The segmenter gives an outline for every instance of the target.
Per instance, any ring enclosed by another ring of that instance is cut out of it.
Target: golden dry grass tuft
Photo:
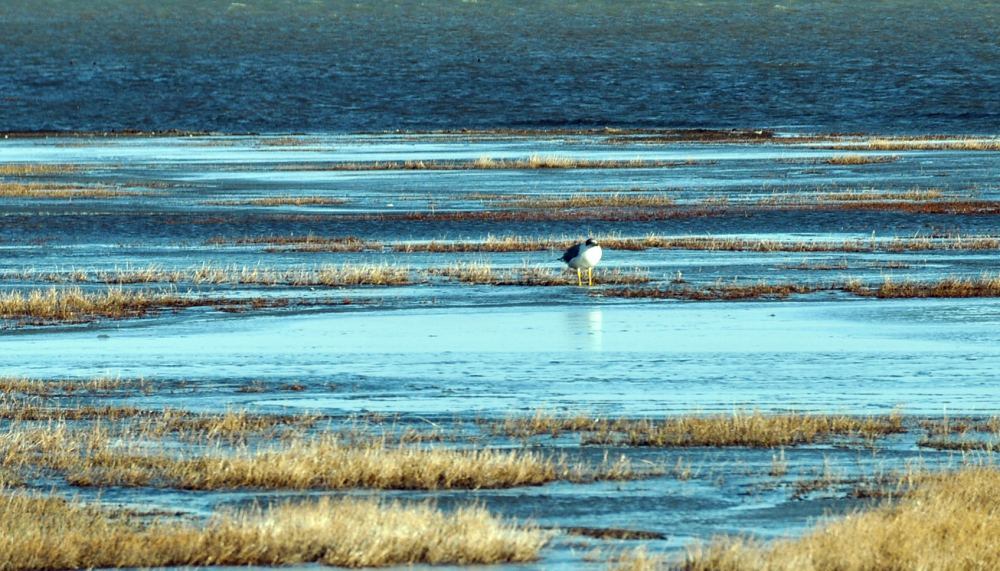
[[[564,431],[585,433],[582,441],[587,444],[604,444],[663,447],[721,446],[778,447],[810,443],[835,436],[842,437],[871,439],[905,431],[902,414],[896,413],[885,416],[861,417],[842,415],[746,412],[737,411],[731,414],[676,416],[659,420],[641,419],[603,419],[585,415],[557,416],[539,412],[532,417],[506,419],[494,426],[494,430],[502,434],[521,437],[542,434],[556,435]]]
[[[575,194],[567,196],[558,196],[520,197],[504,202],[512,207],[530,209],[601,208],[634,208],[639,207],[664,208],[673,206],[676,202],[668,196],[643,194]]]
[[[836,155],[825,160],[826,163],[832,165],[856,165],[886,163],[896,161],[900,157],[885,155],[873,155],[851,154]]]
[[[30,176],[67,173],[75,172],[81,168],[77,165],[67,164],[24,163],[8,163],[0,165],[0,176]]]
[[[274,506],[270,509],[253,508],[218,514],[203,525],[180,522],[158,521],[147,525],[91,505],[51,497],[7,492],[0,501],[0,568],[12,570],[45,570],[114,567],[160,567],[236,565],[272,566],[313,563],[349,567],[430,564],[461,565],[533,561],[549,537],[534,526],[519,527],[499,519],[480,507],[464,507],[448,514],[427,503],[409,504],[362,499],[323,499]]]
[[[879,201],[890,200],[924,201],[937,200],[943,198],[944,194],[941,190],[935,189],[913,189],[905,191],[891,192],[851,191],[820,194],[816,197],[820,200],[830,201],[851,202]]]
[[[87,487],[135,486],[206,490],[257,489],[318,489],[333,490],[358,488],[420,490],[502,488],[540,485],[559,480],[579,481],[632,479],[648,476],[654,472],[636,470],[625,456],[598,464],[570,464],[563,458],[553,458],[520,450],[441,448],[425,446],[425,439],[418,434],[400,435],[400,445],[392,445],[389,438],[360,437],[354,440],[335,433],[307,434],[296,429],[276,440],[247,446],[244,438],[253,430],[264,430],[285,422],[294,429],[309,425],[310,418],[285,418],[238,414],[202,416],[182,412],[158,414],[129,427],[120,421],[136,418],[142,412],[124,409],[94,410],[84,407],[76,411],[63,410],[54,416],[16,414],[15,424],[0,437],[0,468],[25,474],[39,469],[62,476],[71,485]],[[154,440],[170,431],[174,437],[196,436],[206,445],[184,452],[164,441],[159,448]],[[101,419],[80,429],[69,421],[94,418]],[[419,446],[403,446],[404,440]],[[32,420],[47,421],[43,426]]]
[[[296,171],[357,171],[402,170],[516,170],[547,169],[597,169],[660,168],[678,166],[677,162],[649,160],[584,159],[562,156],[538,154],[520,158],[493,158],[489,156],[482,156],[473,160],[421,160],[370,162],[338,162],[283,164],[274,166],[275,170]]]
[[[278,269],[259,266],[216,266],[204,264],[188,268],[168,269],[153,265],[142,268],[131,268],[96,271],[76,269],[58,272],[42,272],[26,271],[12,275],[18,279],[59,283],[96,283],[118,285],[135,284],[176,283],[227,285],[287,286],[300,287],[322,286],[327,287],[370,286],[404,285],[410,283],[410,268],[385,264],[360,264],[324,265],[298,269]]]
[[[865,145],[867,149],[884,151],[901,150],[938,150],[961,151],[1000,151],[1000,139],[990,138],[970,138],[954,140],[934,140],[877,138],[868,141]]]
[[[449,266],[428,269],[428,274],[456,280],[463,283],[504,286],[578,286],[578,278],[574,272],[558,272],[547,268],[533,267],[497,269],[488,264],[472,262],[473,263],[456,263]],[[632,285],[648,283],[650,279],[647,272],[639,267],[628,271],[619,269],[598,270],[593,273],[593,285]]]
[[[13,291],[0,293],[0,318],[28,318],[57,321],[72,321],[96,317],[121,318],[141,316],[157,308],[190,306],[198,303],[193,300],[186,300],[174,294],[168,293],[156,293],[134,292],[118,289],[111,289],[98,293],[88,293],[78,289],[59,290],[54,288],[47,290]]]
[[[101,318],[118,319],[136,318],[165,310],[176,310],[195,307],[213,307],[228,311],[282,307],[287,306],[289,302],[284,299],[253,298],[243,299],[182,297],[174,293],[162,292],[130,291],[118,288],[111,288],[98,292],[88,293],[78,288],[62,289],[52,288],[48,290],[30,290],[26,293],[19,290],[0,292],[0,318],[36,324],[59,323],[79,323]]]
[[[605,296],[632,299],[671,299],[697,301],[728,301],[770,299],[784,299],[794,294],[807,294],[834,289],[832,286],[824,287],[806,284],[757,282],[748,284],[734,283],[718,283],[703,287],[682,286],[662,288],[626,288],[602,290],[599,294]]]
[[[57,184],[9,182],[0,182],[0,197],[22,198],[59,199],[90,198],[109,198],[140,195],[141,193],[119,189],[114,187],[69,185]]]
[[[754,570],[793,571],[835,571],[877,569],[895,570],[932,569],[940,571],[1000,568],[1000,551],[996,547],[996,531],[1000,526],[1000,471],[994,468],[975,467],[938,475],[926,475],[918,481],[916,487],[895,504],[888,504],[866,512],[859,512],[824,525],[801,538],[780,540],[767,545],[750,539],[721,538],[689,550],[680,568],[689,571],[749,571]]]
[[[300,236],[290,235],[249,236],[230,240],[222,237],[216,237],[207,241],[207,245],[259,245],[270,246],[266,251],[279,252],[284,251],[347,252],[357,252],[369,250],[381,251],[383,246],[380,242],[363,239],[355,236],[333,237],[325,237],[308,234]]]
[[[206,201],[202,204],[220,206],[332,206],[345,204],[348,200],[340,198],[322,196],[276,196],[260,198]]]
[[[873,286],[864,285],[856,281],[850,282],[844,286],[845,290],[857,295],[882,298],[954,298],[995,297],[1000,296],[1000,277],[991,275],[984,275],[977,277],[949,277],[931,282],[901,281],[897,282],[887,278],[880,284]]]
[[[140,378],[135,379],[112,377],[101,377],[79,380],[57,379],[35,379],[24,377],[0,377],[0,392],[9,394],[13,393],[29,396],[55,396],[88,395],[127,392],[135,391],[145,393],[153,392],[153,385],[150,381]],[[4,403],[0,400],[0,411]]]

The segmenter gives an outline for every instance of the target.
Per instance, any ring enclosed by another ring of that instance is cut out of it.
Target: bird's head
[[[588,238],[585,243],[586,246],[590,247],[597,246],[599,245],[597,241],[591,238]]]

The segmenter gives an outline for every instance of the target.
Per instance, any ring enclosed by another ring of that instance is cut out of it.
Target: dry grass
[[[432,170],[519,170],[542,169],[611,169],[634,168],[660,168],[676,166],[676,162],[667,161],[627,160],[595,160],[549,155],[532,155],[524,158],[496,159],[485,155],[473,160],[446,161],[442,160],[421,160],[374,162],[347,162],[284,164],[274,166],[276,170],[300,171],[304,170],[329,171]]]
[[[571,272],[557,272],[546,268],[536,267],[527,267],[515,269],[497,269],[485,263],[457,263],[445,267],[428,269],[428,274],[456,280],[463,283],[504,286],[578,286],[577,274]],[[628,272],[618,269],[594,271],[592,282],[596,285],[631,285],[647,283],[651,280],[646,272],[638,267]]]
[[[9,163],[0,165],[0,176],[29,176],[70,173],[78,171],[80,167],[76,165],[68,164],[19,163]]]
[[[384,247],[380,242],[365,240],[356,236],[334,237],[325,237],[309,234],[301,236],[290,235],[286,236],[265,236],[245,237],[228,240],[222,237],[216,237],[207,241],[207,245],[264,245],[274,247],[267,250],[276,252],[287,251],[357,252],[372,250],[379,251]]]
[[[563,197],[520,197],[504,201],[505,203],[517,208],[544,209],[575,208],[632,208],[639,207],[664,208],[673,206],[675,202],[672,198],[660,195],[624,194],[599,195],[591,194],[574,194]]]
[[[32,290],[27,293],[16,291],[0,293],[0,319],[30,318],[50,321],[75,321],[98,317],[118,319],[141,316],[158,308],[175,307],[188,307],[206,303],[191,299],[185,299],[170,293],[156,293],[134,292],[118,289],[110,289],[100,293],[87,293],[79,289],[60,290],[55,288],[47,290]]]
[[[610,571],[650,571],[667,570],[667,558],[662,555],[650,554],[645,547],[640,547],[634,549],[624,550],[614,555],[608,562],[608,567]]]
[[[991,138],[985,139],[970,138],[950,141],[944,140],[915,140],[881,138],[868,141],[865,145],[866,149],[883,151],[904,150],[938,150],[961,151],[1000,151],[1000,139]]]
[[[0,392],[10,394],[14,393],[29,396],[59,396],[103,394],[138,391],[149,394],[153,391],[153,383],[144,379],[127,379],[107,377],[102,377],[80,380],[52,379],[34,379],[22,377],[0,377]],[[4,401],[0,401],[1,407]]]
[[[103,439],[111,430],[132,440],[143,440],[171,435],[186,441],[229,439],[242,440],[251,435],[279,428],[302,429],[312,427],[321,418],[310,414],[288,415],[266,414],[256,414],[243,410],[231,410],[221,413],[197,413],[172,409],[152,410],[129,406],[97,406],[91,405],[49,406],[22,399],[2,398],[0,402],[0,419],[17,423],[60,423],[86,421],[98,421],[110,424],[98,426],[95,434],[83,436],[84,440],[106,445]],[[55,428],[56,432],[48,437],[65,436],[69,439],[68,433]],[[21,429],[20,424],[11,427],[12,434]],[[41,396],[56,396],[51,392]],[[61,393],[66,396],[79,393]]]
[[[540,412],[532,417],[507,419],[493,427],[500,434],[522,437],[543,434],[557,435],[563,431],[584,432],[583,442],[589,444],[604,444],[665,447],[720,446],[777,447],[809,443],[836,436],[871,439],[905,431],[902,413],[876,417],[793,413],[781,414],[737,411],[731,414],[677,416],[659,420],[637,419],[602,419],[585,415],[555,416]]]
[[[844,155],[838,155],[828,158],[824,162],[831,165],[855,165],[872,164],[893,162],[898,160],[898,156],[876,155],[846,154]]]
[[[954,298],[995,297],[1000,296],[1000,277],[989,275],[984,275],[979,277],[969,278],[948,277],[934,282],[925,282],[905,281],[897,282],[887,278],[880,284],[875,286],[868,286],[856,281],[849,282],[844,286],[844,290],[862,296],[884,298]]]
[[[610,250],[640,251],[650,249],[677,249],[711,251],[788,252],[865,252],[886,251],[893,252],[943,250],[989,250],[1000,249],[1000,238],[981,235],[958,236],[943,238],[922,237],[832,241],[788,241],[731,237],[664,236],[649,235],[642,237],[596,236],[603,248]],[[563,250],[582,239],[561,237],[542,238],[508,235],[504,236],[489,236],[483,241],[439,241],[402,243],[392,246],[395,252],[436,252],[445,253],[547,251]]]
[[[409,504],[360,499],[323,499],[218,514],[204,524],[158,521],[148,525],[92,505],[43,496],[7,492],[0,502],[0,568],[12,570],[45,570],[114,567],[267,566],[315,563],[348,567],[430,564],[461,565],[534,561],[548,536],[533,526],[519,527],[497,518],[481,507],[465,507],[448,514],[427,503]]]
[[[846,202],[860,202],[892,200],[921,201],[937,200],[944,197],[944,193],[937,189],[914,189],[910,190],[897,192],[870,192],[854,191],[830,193],[825,193],[818,196],[818,200]]]
[[[1000,486],[1000,470],[978,467],[945,474],[924,476],[914,489],[896,504],[888,504],[870,511],[856,513],[824,525],[801,538],[780,540],[767,545],[750,539],[720,538],[707,545],[691,548],[681,568],[690,571],[747,571],[751,570],[798,571],[842,571],[876,569],[894,570],[931,569],[944,571],[1000,568],[1000,551],[996,547],[996,531],[1000,526],[1000,497],[995,493]]]
[[[309,137],[281,136],[279,137],[269,137],[261,138],[256,141],[259,146],[279,147],[315,145],[320,143],[321,139]]]
[[[176,430],[206,432],[204,426],[190,426],[200,418],[179,413],[176,420],[161,416],[153,428],[143,425],[129,431],[116,433],[101,423],[94,424],[87,430],[73,430],[64,423],[49,423],[40,429],[20,425],[0,436],[0,466],[23,471],[37,466],[61,475],[73,486],[139,486],[205,490],[248,489],[351,489],[355,488],[421,490],[501,488],[539,485],[558,480],[587,481],[598,479],[627,479],[647,475],[636,471],[625,457],[597,466],[569,464],[565,461],[519,450],[471,449],[393,446],[384,439],[348,443],[337,435],[325,433],[309,438],[295,432],[268,447],[229,446],[230,438],[220,438],[195,452],[184,452],[166,445],[160,450],[145,440],[166,432],[174,422],[182,423]],[[250,430],[239,416],[231,423],[221,425],[240,435]],[[220,419],[211,419],[217,427]],[[155,427],[168,427],[158,432]]]
[[[720,283],[704,287],[678,286],[664,288],[638,288],[601,290],[600,295],[622,298],[661,299],[671,299],[697,301],[727,301],[769,299],[784,299],[794,294],[806,294],[839,289],[834,286],[824,287],[804,284],[786,283],[778,283],[774,284],[763,282],[748,284]]]
[[[195,307],[214,307],[224,311],[285,307],[290,303],[285,299],[251,298],[234,299],[182,297],[174,293],[160,292],[130,291],[116,288],[107,289],[100,292],[88,293],[78,288],[66,289],[39,290],[0,292],[0,319],[17,320],[23,323],[39,324],[58,323],[79,323],[101,318],[120,319],[135,318],[165,310],[176,310]],[[326,303],[333,304],[330,300],[310,302],[316,304]]]
[[[207,201],[202,203],[206,205],[225,206],[331,206],[346,204],[347,199],[321,196],[275,196],[262,198]]]
[[[245,285],[311,287],[317,286],[334,287],[403,285],[410,283],[410,268],[381,264],[361,264],[323,265],[310,268],[282,270],[257,266],[214,266],[205,264],[189,268],[168,270],[157,266],[149,266],[145,268],[130,268],[105,271],[73,270],[43,273],[28,271],[9,276],[24,280],[60,283],[97,283],[118,285],[133,284],[177,283],[226,285]]]
[[[92,198],[110,198],[141,195],[141,193],[111,187],[62,185],[63,184],[0,182],[0,197],[22,198],[57,199]]]

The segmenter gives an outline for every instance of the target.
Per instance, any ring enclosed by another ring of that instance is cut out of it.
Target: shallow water
[[[215,266],[302,269],[322,264],[381,263],[411,268],[415,282],[406,286],[337,288],[190,283],[141,285],[207,296],[348,300],[352,303],[230,313],[207,308],[165,312],[133,320],[38,326],[8,320],[0,330],[0,373],[45,378],[144,377],[164,389],[111,402],[215,412],[238,406],[261,412],[317,411],[339,419],[380,412],[399,425],[477,433],[477,423],[537,411],[647,417],[744,410],[885,414],[895,409],[920,417],[988,416],[1000,409],[996,372],[1000,349],[1000,302],[996,299],[880,300],[823,292],[777,301],[727,302],[625,301],[604,295],[605,288],[469,285],[420,273],[458,262],[485,262],[499,268],[560,268],[557,251],[494,253],[405,253],[392,248],[407,243],[513,235],[578,238],[590,234],[705,236],[814,241],[996,233],[996,215],[823,209],[776,210],[753,205],[770,196],[807,198],[838,191],[935,189],[956,200],[994,199],[1000,153],[937,151],[863,152],[893,158],[890,162],[844,166],[825,162],[846,152],[802,144],[620,144],[595,136],[507,137],[322,135],[275,144],[267,137],[0,140],[0,163],[75,164],[68,172],[19,177],[36,182],[109,185],[138,195],[107,198],[44,199],[0,197],[0,291],[76,286],[103,290],[104,284],[54,283],[26,272]],[[605,453],[659,466],[691,465],[693,473],[617,483],[602,482],[467,492],[385,492],[386,497],[433,498],[446,507],[476,500],[501,514],[555,526],[615,526],[664,532],[649,548],[676,554],[692,541],[723,533],[755,533],[767,538],[798,533],[823,517],[866,505],[850,495],[856,482],[908,466],[956,466],[963,455],[920,448],[917,428],[872,447],[836,441],[787,449],[789,474],[770,476],[774,449],[655,449],[582,446],[574,435],[517,440],[487,434],[480,442],[503,447],[529,446],[540,451],[599,462]],[[600,268],[643,269],[658,288],[681,276],[694,287],[735,280],[824,284],[847,280],[929,280],[994,271],[997,252],[957,250],[801,253],[674,250],[617,251],[608,248]],[[597,195],[634,193],[673,197],[680,209],[711,199],[741,208],[709,210],[697,216],[636,219],[498,220],[469,221],[426,218],[442,211],[479,212],[505,207],[500,197],[560,197],[586,189]],[[680,161],[659,168],[479,170],[323,170],[336,163],[531,156]],[[146,488],[78,489],[63,485],[59,491],[134,506],[158,506],[202,516],[224,506],[310,495],[302,492],[200,492]],[[268,252],[265,245],[232,243],[243,236],[356,236],[385,243],[366,252]],[[582,560],[587,550],[631,544],[557,536],[534,569],[605,567]],[[277,195],[322,196],[347,200],[337,206],[231,206],[206,203]],[[796,483],[833,471],[835,483],[820,491],[797,495]],[[276,388],[294,381],[301,391]],[[241,390],[262,383],[262,393]]]
[[[0,130],[192,129],[231,132],[339,132],[408,129],[452,129],[512,127],[765,127],[828,132],[992,132],[1000,122],[1000,70],[1000,9],[993,1],[881,2],[876,9],[863,0],[768,2],[663,0],[643,3],[538,1],[356,3],[343,1],[141,2],[49,0],[5,3],[0,48]]]

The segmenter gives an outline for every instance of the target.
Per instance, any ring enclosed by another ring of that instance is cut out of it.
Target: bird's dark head
[[[590,247],[599,245],[597,241],[591,238],[588,238],[585,243],[586,246]]]

